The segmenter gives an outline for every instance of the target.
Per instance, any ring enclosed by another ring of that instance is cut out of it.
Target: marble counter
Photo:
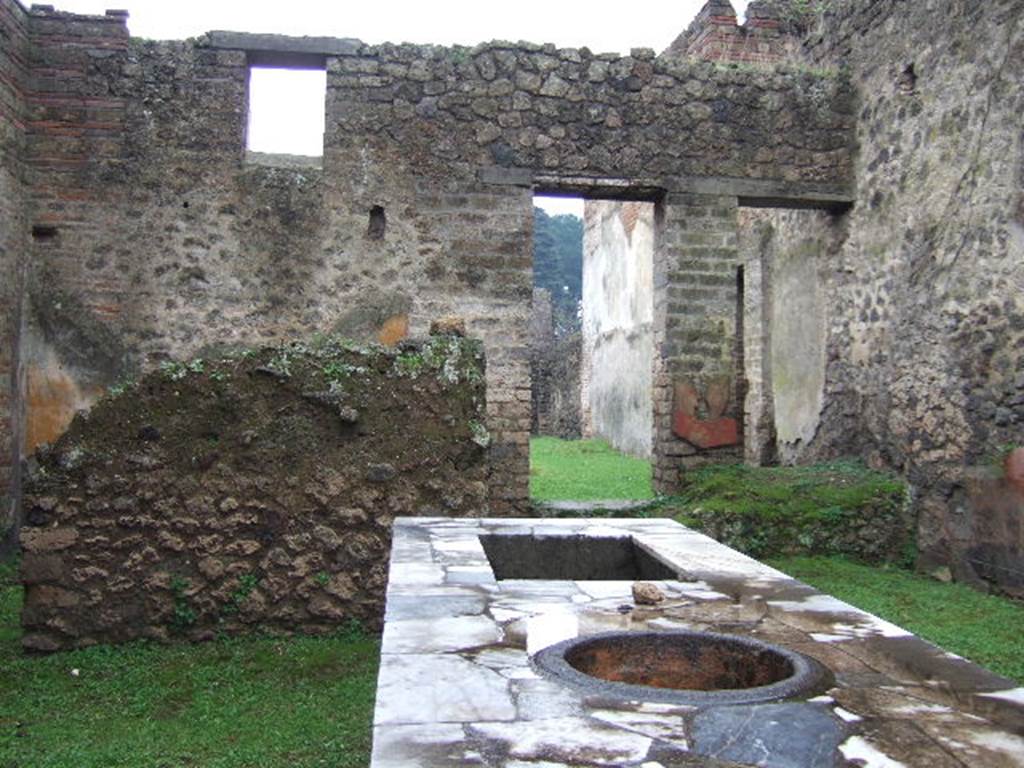
[[[373,768],[473,766],[554,768],[558,766],[788,766],[868,766],[872,768],[1024,765],[1024,688],[944,651],[893,624],[852,607],[672,521],[663,519],[484,519],[400,518],[395,523],[374,725]],[[805,701],[701,707],[601,698],[545,678],[530,664],[533,653],[563,640],[596,632],[691,629],[749,636],[783,646],[817,659],[833,672],[836,686]],[[652,607],[633,604],[633,578],[570,580],[550,542],[582,538],[622,540],[667,566],[679,578],[654,580],[666,599]],[[510,537],[539,572],[559,572],[561,578],[497,579],[480,537]]]

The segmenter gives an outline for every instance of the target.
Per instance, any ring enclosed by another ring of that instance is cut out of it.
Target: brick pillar
[[[654,489],[661,494],[678,492],[686,469],[710,463],[739,461],[742,457],[742,406],[736,374],[737,269],[739,265],[737,234],[737,199],[728,197],[671,194],[657,207],[654,264],[654,342],[653,445]]]
[[[744,315],[743,354],[744,375],[747,383],[744,420],[744,457],[747,464],[757,466],[769,465],[775,462],[774,410],[771,386],[770,326],[771,296],[771,257],[770,224],[772,212],[746,209],[741,212],[739,239],[740,256],[745,270],[745,290],[742,298]]]
[[[25,318],[25,274],[27,263],[24,257],[24,245],[20,244],[19,252],[10,255],[3,266],[10,267],[11,284],[4,301],[8,301],[5,327],[0,332],[0,387],[0,419],[4,420],[0,426],[0,554],[4,553],[17,540],[20,517],[22,447],[24,442],[25,376],[21,352],[21,340]]]
[[[28,233],[25,176],[23,162],[28,115],[25,97],[28,86],[30,58],[26,11],[13,0],[0,0],[0,95],[0,554],[14,542],[19,514],[21,447],[22,443],[24,378],[19,353],[24,301],[24,271],[28,262],[26,254]]]
[[[486,344],[487,350],[487,426],[491,435],[489,482],[489,513],[495,516],[503,516],[525,511],[529,501],[529,446],[531,411],[531,381],[529,359],[519,359],[529,352],[525,349],[503,349],[494,344]],[[528,325],[525,311],[521,323],[515,324],[525,331]]]
[[[487,399],[487,427],[491,435],[489,482],[489,514],[500,516],[525,512],[529,505],[529,442],[531,423],[531,355],[533,210],[531,189],[510,185],[489,185],[452,178],[440,183],[419,181],[415,204],[416,228],[414,238],[421,263],[436,262],[446,266],[424,282],[418,302],[425,324],[436,317],[452,313],[465,319],[469,335],[484,341],[486,357]]]

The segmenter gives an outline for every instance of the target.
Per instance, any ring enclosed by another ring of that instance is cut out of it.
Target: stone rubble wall
[[[389,342],[425,333],[432,317],[456,313],[487,347],[492,512],[499,515],[522,507],[527,499],[530,416],[529,333],[533,189],[682,188],[703,184],[780,189],[791,195],[841,193],[849,183],[853,90],[845,78],[797,67],[760,73],[664,57],[642,49],[625,56],[498,41],[473,48],[397,45],[213,33],[192,41],[131,40],[123,15],[78,16],[40,7],[27,13],[33,85],[24,161],[32,178],[25,227],[43,227],[26,256],[25,331],[18,347],[26,370],[27,408],[28,450],[57,438],[75,413],[124,376],[151,369],[165,359],[190,357],[211,344],[278,340],[331,331]],[[261,57],[315,58],[327,69],[327,124],[321,168],[245,154],[249,60],[254,48]],[[5,13],[18,13],[14,0],[0,0]],[[320,46],[319,53],[293,53],[296,46]]]
[[[473,48],[325,42],[315,58],[327,68],[327,126],[322,167],[304,167],[244,152],[249,53],[291,56],[289,39],[215,32],[194,41],[160,42],[130,39],[123,14],[80,16],[0,0],[4,44],[0,50],[0,266],[16,279],[4,282],[0,417],[5,494],[16,499],[21,452],[59,437],[74,414],[122,377],[219,343],[295,338],[327,330],[388,342],[425,333],[432,317],[457,313],[487,348],[490,509],[498,515],[521,507],[528,493],[532,191],[537,190],[655,200],[653,442],[656,489],[672,491],[688,467],[740,457],[743,439],[797,463],[852,452],[906,474],[918,494],[923,564],[952,562],[959,577],[999,583],[1024,572],[1019,505],[996,503],[975,482],[1021,436],[1022,411],[1024,160],[1019,122],[1024,96],[1014,64],[1024,58],[1024,10],[1017,1],[927,3],[839,0],[796,25],[804,32],[804,60],[757,69],[744,64],[790,56],[785,20],[758,2],[741,29],[725,0],[712,0],[679,46],[659,56],[642,49],[625,56],[498,41]],[[747,296],[755,283],[746,242],[755,242],[794,278],[816,275],[821,300],[799,315],[801,333],[824,334],[824,376],[795,394],[798,410],[742,407],[747,388],[736,358],[760,354],[760,387],[786,388],[785,371],[764,355],[788,355],[787,306],[761,312],[760,347],[749,346]],[[844,216],[796,210],[770,215],[753,241],[737,233],[740,206],[800,201],[845,190],[856,178],[856,206]],[[743,435],[770,423],[779,439]]]
[[[200,640],[252,631],[325,633],[354,621],[375,629],[382,619],[392,520],[398,515],[480,515],[487,503],[484,363],[480,343],[453,336],[436,336],[424,342],[403,341],[396,349],[332,339],[257,349],[237,348],[203,358],[166,364],[76,417],[62,438],[36,456],[26,484],[20,579],[25,585],[22,647],[43,652],[143,638]]]
[[[843,78],[782,67],[774,70],[742,71],[705,62],[655,55],[651,50],[637,49],[629,56],[495,42],[469,49],[386,45],[361,48],[355,55],[336,58],[329,65],[330,112],[329,147],[342,151],[364,145],[366,135],[377,135],[379,145],[402,144],[405,164],[423,173],[469,164],[470,173],[487,166],[522,168],[562,177],[582,176],[657,180],[697,176],[844,183],[848,169],[847,110],[852,109],[850,87]]]
[[[1024,60],[1024,7],[1014,1],[942,3],[942,11],[923,3],[851,0],[832,4],[805,40],[807,60],[817,66],[846,61],[860,90],[856,167],[858,200],[852,212],[839,219],[811,212],[781,212],[770,217],[763,246],[777,257],[791,258],[812,241],[819,244],[805,274],[817,275],[825,295],[824,310],[814,321],[827,335],[817,431],[793,442],[779,441],[780,453],[797,462],[850,453],[905,474],[914,488],[919,514],[918,534],[922,567],[950,564],[956,577],[1019,590],[1024,584],[1024,510],[1018,496],[1000,490],[999,467],[1007,446],[1020,445],[1024,422],[1024,146],[1019,117],[1024,106],[1018,63]]]

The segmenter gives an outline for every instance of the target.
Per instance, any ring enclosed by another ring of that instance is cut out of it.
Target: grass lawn
[[[261,768],[323,766],[333,768],[364,767],[368,765],[379,640],[354,631],[327,638],[225,640],[206,644],[161,646],[147,643],[89,649],[46,656],[26,656],[20,651],[18,617],[22,593],[11,563],[0,563],[0,768]]]
[[[354,631],[328,638],[232,639],[200,645],[136,643],[43,656],[23,656],[18,644],[22,589],[15,583],[13,563],[0,563],[0,768],[268,768],[287,767],[364,768],[368,765],[379,640]],[[837,557],[786,557],[767,560],[775,567],[837,597],[898,624],[943,647],[1024,683],[1024,606],[1005,599],[981,594],[961,585],[940,583],[896,568],[863,565]],[[623,456],[601,441],[566,441],[539,437],[531,442],[531,494],[534,499],[651,499],[650,464]],[[811,481],[802,475],[792,478],[800,484]]]
[[[568,441],[550,437],[535,437],[530,440],[530,494],[532,499],[540,501],[561,500],[576,500],[653,499],[650,463],[646,460],[629,457],[613,449],[607,442],[600,440]]]
[[[946,649],[970,659],[998,673],[1024,684],[1024,606],[1007,599],[983,594],[961,584],[946,584],[901,569],[862,565],[837,557],[793,557],[768,560],[769,564],[823,591],[895,623]]]

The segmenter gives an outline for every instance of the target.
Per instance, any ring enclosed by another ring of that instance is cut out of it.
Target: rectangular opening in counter
[[[584,580],[651,580],[678,579],[678,573],[628,536],[486,534],[479,537],[496,579]]]

